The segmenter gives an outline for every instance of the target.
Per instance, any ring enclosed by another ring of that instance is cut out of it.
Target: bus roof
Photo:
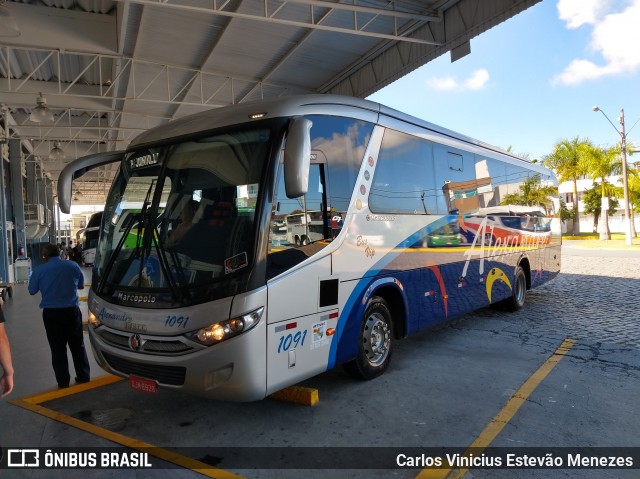
[[[181,118],[148,130],[142,133],[131,142],[129,148],[136,148],[143,145],[196,134],[225,126],[272,118],[296,116],[308,114],[341,114],[365,119],[376,123],[380,108],[379,104],[365,100],[343,96],[315,94],[317,95],[300,95],[233,105],[217,108],[187,116]]]

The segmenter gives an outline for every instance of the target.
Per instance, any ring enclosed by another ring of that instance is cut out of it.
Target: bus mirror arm
[[[311,121],[302,117],[297,117],[292,119],[289,125],[286,144],[284,152],[284,177],[286,194],[288,198],[297,198],[306,194],[308,190],[308,184],[311,155],[311,149],[310,130],[312,125]]]
[[[112,151],[94,154],[79,158],[65,166],[61,172],[58,179],[57,188],[58,201],[61,211],[66,214],[70,212],[72,193],[72,186],[73,180],[77,179],[89,171],[100,166],[122,160],[124,153],[123,151]]]

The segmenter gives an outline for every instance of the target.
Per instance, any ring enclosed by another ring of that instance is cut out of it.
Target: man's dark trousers
[[[48,340],[52,354],[52,364],[59,387],[68,387],[70,382],[67,355],[67,343],[71,352],[78,382],[88,381],[90,376],[89,365],[84,343],[81,312],[78,306],[67,308],[43,308],[43,318]]]

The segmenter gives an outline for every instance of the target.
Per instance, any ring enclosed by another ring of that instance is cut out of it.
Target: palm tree
[[[619,156],[620,151],[619,147],[602,148],[593,146],[588,149],[588,153],[584,160],[584,164],[590,177],[594,180],[600,180],[601,186],[601,199],[611,196],[619,196],[619,188],[607,187],[606,178],[611,175],[619,174],[622,168],[622,164]],[[600,240],[610,240],[611,238],[608,221],[607,209],[603,209],[602,214],[602,226],[600,229]]]
[[[578,198],[578,192],[577,181],[586,174],[585,162],[584,159],[588,154],[589,150],[592,146],[588,139],[581,140],[578,136],[571,140],[561,140],[554,145],[552,153],[544,158],[543,162],[545,166],[553,170],[558,176],[559,182],[571,181],[573,184],[573,222],[572,235],[579,235],[580,231],[579,221]]]
[[[536,174],[524,180],[519,188],[519,192],[505,195],[502,199],[501,204],[523,205],[532,206],[542,206],[546,210],[551,202],[549,197],[558,195],[556,186],[542,186],[540,174]]]

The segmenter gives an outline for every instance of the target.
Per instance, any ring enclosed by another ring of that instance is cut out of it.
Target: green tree
[[[596,232],[598,228],[599,218],[601,214],[602,194],[602,188],[600,184],[595,181],[592,188],[587,190],[583,193],[582,200],[585,213],[594,215],[594,222],[593,231]],[[619,206],[619,202],[614,195],[609,196],[609,208],[607,211],[609,217],[614,214]],[[611,192],[615,192],[615,187],[606,181],[605,190]]]
[[[557,188],[554,186],[543,186],[541,180],[541,176],[538,173],[524,180],[519,188],[519,192],[505,195],[501,200],[501,204],[523,205],[534,206],[541,206],[548,209],[551,204],[550,196],[557,196]]]
[[[600,185],[601,199],[608,197],[619,197],[621,192],[619,188],[615,187],[606,181],[607,177],[612,175],[619,174],[622,168],[622,163],[620,159],[620,151],[619,147],[604,148],[592,146],[588,151],[584,161],[587,173],[593,180],[600,180]],[[608,223],[608,215],[603,215],[604,224],[600,232],[600,240],[611,240],[611,236]]]
[[[632,231],[632,235],[633,237],[637,236],[634,221],[634,213],[640,213],[640,172],[634,168],[628,168],[628,188],[630,207]]]
[[[571,181],[573,184],[573,222],[572,233],[577,236],[580,232],[579,225],[578,198],[578,192],[577,181],[587,173],[584,159],[588,156],[589,150],[592,146],[588,139],[581,139],[577,136],[571,140],[561,140],[554,145],[552,153],[544,158],[543,163],[546,167],[554,171],[557,175],[560,182]]]
[[[573,221],[574,215],[574,211],[568,209],[565,202],[561,199],[560,200],[560,208],[559,215],[561,220],[564,221],[569,221],[569,220]]]

